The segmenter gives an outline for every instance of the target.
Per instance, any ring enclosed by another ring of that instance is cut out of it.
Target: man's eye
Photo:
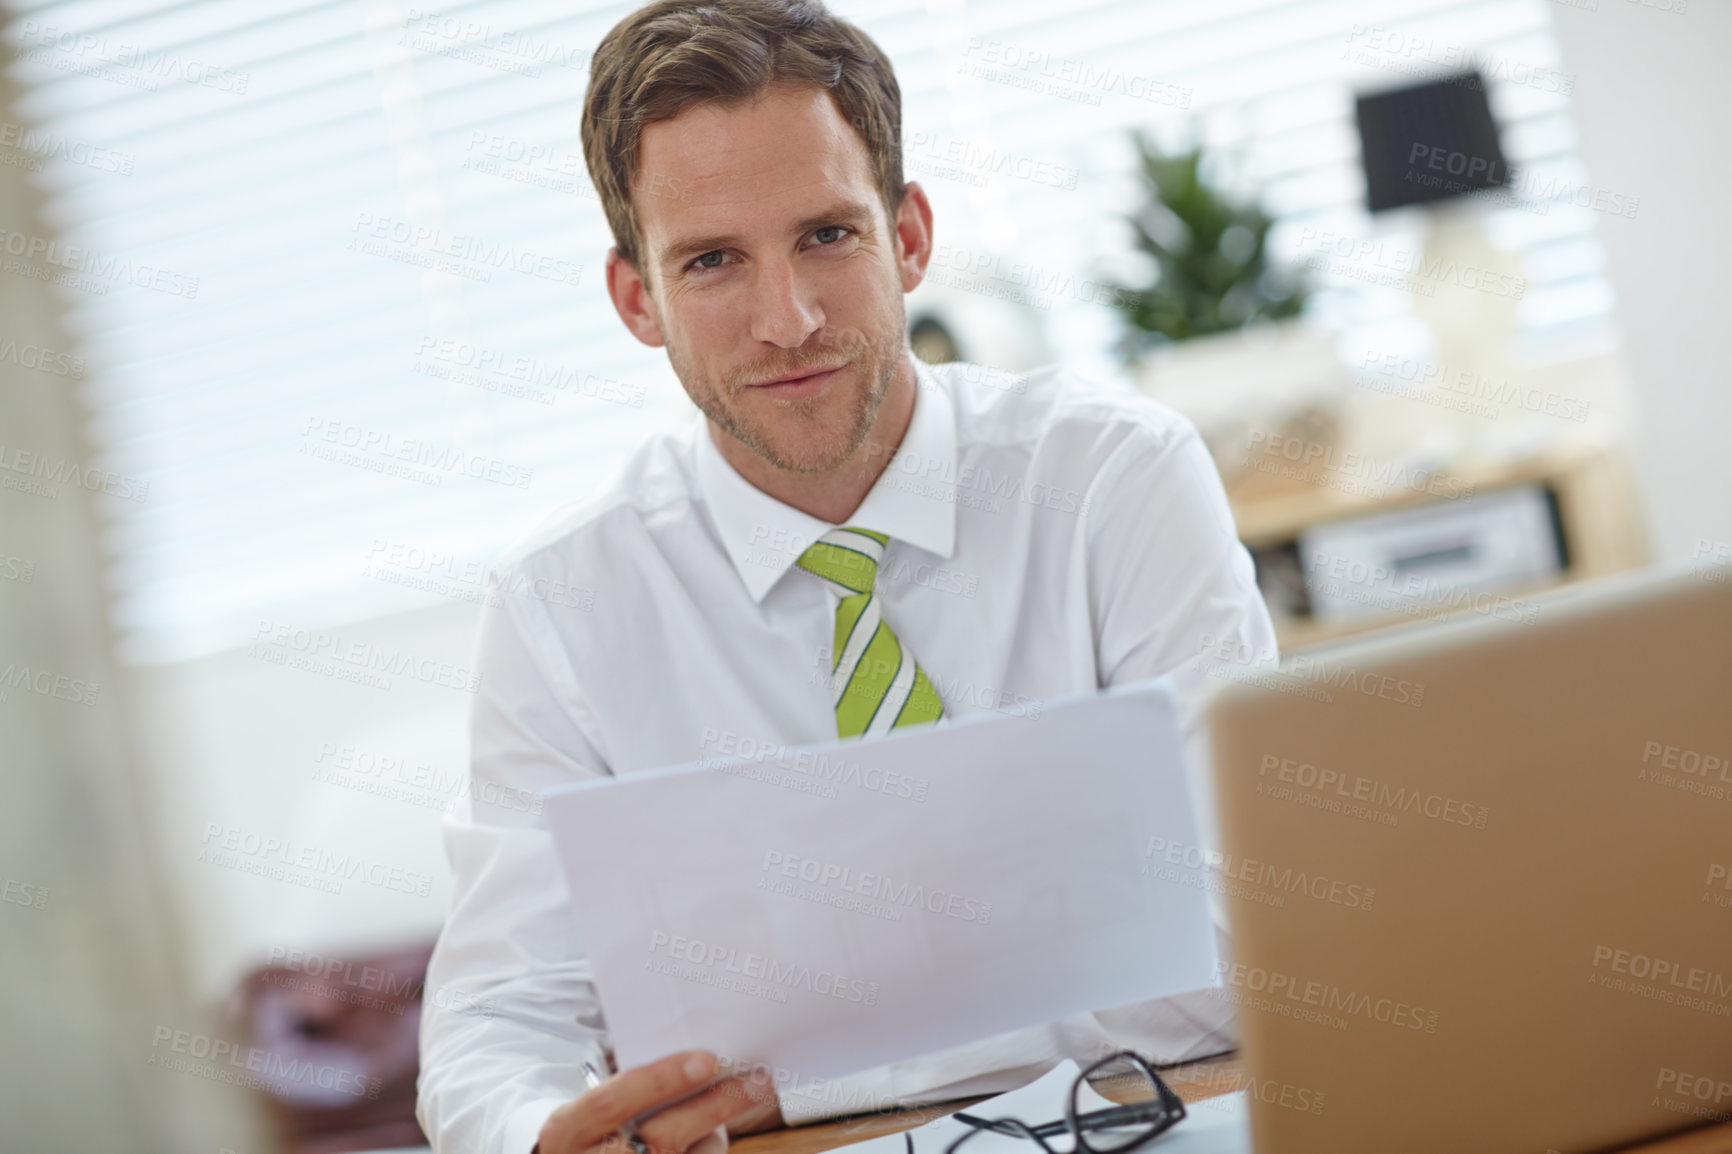
[[[848,230],[841,226],[826,226],[817,230],[813,235],[815,240],[821,245],[828,245],[840,240]],[[836,234],[832,236],[827,234]]]
[[[693,263],[694,267],[698,267],[706,269],[713,269],[721,267],[726,254],[719,250],[713,250],[698,257]]]

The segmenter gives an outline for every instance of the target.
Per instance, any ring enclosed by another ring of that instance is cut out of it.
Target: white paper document
[[[685,1048],[711,1049],[730,1061],[762,1062],[785,1081],[836,1077],[1071,1015],[1196,989],[1214,982],[1214,937],[1205,893],[1157,868],[1150,846],[1198,845],[1174,709],[1164,685],[1148,683],[1007,715],[977,716],[888,737],[640,772],[550,792],[545,806],[618,1061],[628,1068]]]
[[[1032,1126],[1063,1119],[1069,1090],[1080,1072],[1075,1061],[1065,1058],[1044,1075],[1026,1085],[968,1107],[965,1112],[984,1119],[1015,1117]],[[910,1131],[915,1154],[943,1154],[951,1142],[973,1128],[946,1115]],[[1027,1139],[992,1133],[972,1134],[966,1148],[970,1154],[1041,1154],[1039,1147]],[[900,1132],[842,1146],[853,1154],[906,1154],[909,1140]],[[1079,1095],[1079,1110],[1085,1112],[1113,1105],[1085,1084]],[[1069,1144],[1063,1137],[1053,1144],[1061,1149]]]

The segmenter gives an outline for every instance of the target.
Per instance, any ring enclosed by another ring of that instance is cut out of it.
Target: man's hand
[[[626,1123],[651,1111],[659,1111],[638,1126],[639,1137],[653,1154],[724,1154],[730,1134],[751,1133],[783,1124],[773,1084],[764,1071],[726,1078],[709,1085],[719,1071],[715,1055],[702,1051],[687,1051],[619,1073],[557,1109],[542,1127],[536,1149],[539,1154],[632,1154],[620,1130]]]

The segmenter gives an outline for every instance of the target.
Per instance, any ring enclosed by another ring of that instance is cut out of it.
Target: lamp
[[[1368,209],[1375,213],[1399,207],[1448,199],[1509,184],[1509,173],[1480,74],[1471,70],[1413,86],[1356,97],[1356,112],[1366,177]]]
[[[1480,72],[1470,69],[1401,88],[1357,96],[1356,110],[1370,211],[1375,215],[1418,205],[1426,210],[1428,226],[1422,253],[1402,253],[1393,264],[1406,272],[1413,310],[1432,333],[1438,369],[1435,382],[1444,388],[1479,380],[1505,381],[1512,375],[1511,350],[1518,321],[1517,308],[1527,286],[1518,257],[1491,244],[1478,213],[1489,192],[1514,184]],[[1465,407],[1439,404],[1427,416],[1428,432],[1423,436],[1440,456],[1473,455],[1490,447],[1488,422]]]

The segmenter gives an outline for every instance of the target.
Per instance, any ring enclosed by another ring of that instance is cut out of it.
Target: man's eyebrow
[[[842,202],[803,219],[794,226],[795,235],[800,235],[828,224],[844,224],[857,227],[871,221],[871,209],[869,205],[857,202]],[[687,259],[712,251],[738,245],[742,241],[736,235],[691,237],[674,242],[663,251],[660,261],[664,267],[681,264]]]

